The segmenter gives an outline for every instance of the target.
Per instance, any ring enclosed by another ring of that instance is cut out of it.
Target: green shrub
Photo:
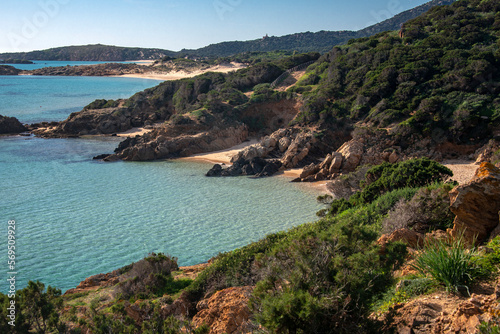
[[[151,296],[159,296],[165,293],[175,293],[190,284],[190,280],[180,281],[175,281],[171,275],[172,271],[178,270],[177,258],[167,256],[161,253],[152,253],[147,257],[133,264],[131,268],[125,274],[126,280],[119,283],[119,291],[124,298],[127,299],[132,297],[147,298]]]
[[[377,313],[383,313],[387,311],[396,304],[403,303],[417,296],[429,293],[433,291],[435,284],[431,279],[425,278],[415,278],[413,279],[405,279],[399,282],[397,286],[390,289],[379,298],[372,306],[372,310]]]
[[[480,334],[500,334],[500,321],[497,319],[494,323],[490,322],[484,322],[486,321],[481,322],[478,328]]]
[[[427,158],[413,159],[400,162],[394,164],[386,163],[368,169],[365,174],[365,180],[359,182],[361,189],[350,196],[348,200],[344,198],[333,200],[330,210],[331,215],[337,214],[347,209],[368,203],[373,201],[383,194],[397,189],[422,187],[437,182],[441,182],[448,176],[454,175],[448,168],[434,161]]]
[[[452,171],[446,167],[434,161],[427,158],[421,158],[419,159],[413,159],[400,162],[394,164],[386,163],[376,166],[367,171],[366,176],[366,180],[367,184],[359,195],[359,199],[366,203],[371,201],[385,192],[406,187],[420,187],[434,183],[443,181],[445,177],[453,175]]]
[[[88,105],[84,107],[84,110],[96,109],[100,109],[116,107],[119,105],[119,101],[112,100],[98,99]]]
[[[493,277],[499,272],[500,264],[500,236],[498,236],[489,241],[488,243],[475,259],[475,264],[479,267],[481,276],[485,278],[489,278]]]
[[[450,210],[449,192],[454,185],[452,184],[433,184],[433,185],[421,188],[412,199],[408,201],[403,199],[396,204],[382,223],[382,233],[389,234],[395,230],[402,228],[409,228],[421,233],[425,233],[437,229],[445,230],[451,227],[454,219],[454,215]]]

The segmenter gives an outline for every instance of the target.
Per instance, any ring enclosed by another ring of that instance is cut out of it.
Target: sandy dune
[[[203,70],[198,70],[190,72],[186,71],[157,72],[152,72],[136,74],[125,74],[117,77],[124,77],[139,78],[161,80],[166,80],[164,81],[172,80],[176,80],[193,77],[207,72],[215,72],[226,73],[248,67],[246,64],[234,63],[214,66]]]

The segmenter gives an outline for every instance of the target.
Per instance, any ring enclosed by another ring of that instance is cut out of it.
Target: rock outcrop
[[[363,160],[365,153],[365,145],[363,140],[355,139],[351,139],[350,141],[346,142],[338,149],[334,152],[327,154],[321,163],[313,163],[305,167],[302,173],[296,181],[309,182],[335,179],[339,174],[352,172],[360,165]],[[388,161],[389,156],[387,156]]]
[[[308,155],[310,149],[317,141],[312,131],[302,131],[298,128],[277,129],[271,135],[263,137],[259,143],[250,146],[241,151],[232,158],[230,162],[234,162],[242,158],[246,160],[250,160],[257,157],[262,158],[272,157],[276,158],[280,158],[285,168],[293,168]]]
[[[183,292],[172,304],[166,305],[161,306],[161,313],[164,318],[171,316],[175,316],[185,318],[192,316],[196,313],[196,309],[190,299],[187,293]]]
[[[239,144],[246,140],[248,135],[248,130],[245,124],[234,122],[228,122],[222,121],[209,124],[192,124],[184,128],[174,125],[168,125],[157,128],[151,132],[139,137],[129,138],[122,142],[115,151],[114,155],[104,159],[106,161],[112,161],[118,159],[129,161],[143,161],[190,156],[194,154],[226,149]]]
[[[220,165],[215,165],[207,174],[207,176],[231,176],[244,175],[271,176],[280,170],[295,167],[308,157],[311,150],[318,141],[315,136],[313,131],[302,131],[297,128],[288,128],[286,129],[280,129],[267,136],[263,137],[259,143],[247,147],[232,157],[230,167],[224,167]]]
[[[474,293],[468,298],[466,298],[438,293],[422,297],[405,304],[398,304],[395,306],[379,320],[386,321],[386,327],[382,329],[383,332],[388,331],[398,333],[406,333],[425,334],[429,333],[442,334],[469,333],[478,333],[477,327],[483,321],[490,321],[499,312],[497,300],[500,296],[498,282],[496,287],[489,286],[481,287],[482,291],[479,293]]]
[[[215,164],[206,174],[206,176],[239,176],[243,175],[260,177],[267,176],[271,176],[279,171],[282,165],[281,161],[274,159],[270,159],[266,160],[259,157],[255,157],[250,160],[245,160],[244,158],[240,158],[230,166],[224,169],[221,164]]]
[[[67,290],[64,295],[67,295],[82,292],[84,291],[95,290],[101,287],[106,287],[113,286],[118,283],[120,279],[120,275],[118,270],[109,273],[103,274],[98,274],[87,278],[79,284],[76,288]]]
[[[247,304],[254,287],[247,286],[245,287],[234,287],[225,289],[217,292],[209,298],[201,300],[197,305],[197,313],[192,320],[193,326],[198,327],[204,324],[210,327],[209,334],[220,334],[245,333],[251,331],[251,323],[249,319],[251,314]]]
[[[6,65],[0,65],[0,75],[17,75],[23,71],[12,66]]]
[[[482,242],[489,238],[491,233],[499,224],[500,198],[500,169],[487,162],[483,162],[477,170],[472,180],[466,184],[455,187],[450,193],[450,198],[451,202],[450,209],[456,216],[452,233],[453,236],[463,233],[468,242],[472,243],[475,238],[477,242]]]
[[[473,153],[477,148],[477,145],[458,145],[443,141],[439,143],[429,138],[423,138],[413,133],[407,137],[399,136],[390,133],[390,131],[381,130],[355,129],[352,134],[352,138],[344,143],[334,151],[322,156],[322,162],[316,162],[307,168],[307,172],[300,176],[296,181],[310,181],[333,180],[342,174],[350,173],[360,166],[367,165],[376,165],[386,162],[393,163],[413,158],[427,157],[433,160],[441,161],[445,158],[465,158],[469,159]]]
[[[14,117],[9,117],[0,115],[0,134],[15,134],[27,131],[27,128]]]
[[[33,133],[42,137],[76,137],[86,135],[111,134],[128,130],[134,127],[141,127],[145,125],[151,125],[156,122],[163,120],[167,116],[160,113],[156,112],[151,108],[145,108],[140,110],[118,106],[119,107],[113,107],[98,109],[93,109],[86,107],[82,111],[73,113],[65,120],[52,127],[43,127],[33,130]]]
[[[416,249],[422,247],[424,243],[424,235],[409,229],[402,228],[394,231],[390,234],[384,234],[378,239],[377,244],[381,246],[383,251],[388,242],[394,242],[398,241],[406,243],[410,247]]]
[[[492,139],[488,142],[488,143],[476,151],[474,155],[476,159],[476,164],[480,164],[483,162],[487,162],[496,163],[496,160],[500,160],[500,140]]]

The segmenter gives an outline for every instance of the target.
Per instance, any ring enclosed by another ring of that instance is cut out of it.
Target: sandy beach
[[[152,129],[147,129],[140,127],[135,127],[123,132],[117,134],[118,137],[134,137],[138,135],[142,135],[144,134],[152,131]]]
[[[325,194],[329,194],[329,191],[328,191],[326,186],[329,181],[324,180],[326,181],[306,182],[302,182],[302,184],[307,186],[316,191],[321,195]],[[299,177],[303,170],[303,168],[291,168],[293,169],[286,170],[275,175],[278,176],[290,178],[290,180],[292,180]]]
[[[215,66],[202,70],[198,70],[190,72],[186,71],[157,72],[153,72],[134,74],[127,74],[116,76],[114,77],[119,77],[142,78],[147,79],[162,80],[166,81],[171,80],[176,80],[193,77],[207,72],[215,72],[226,73],[248,67],[247,65],[239,63],[230,63],[232,64],[220,65]]]
[[[154,63],[156,61],[154,60],[134,60],[130,62],[137,63],[139,65],[150,65]]]
[[[249,146],[255,144],[259,142],[257,139],[253,139],[232,147],[225,150],[218,151],[198,154],[188,157],[179,158],[180,160],[189,161],[200,161],[230,165],[231,163],[231,158],[240,151]],[[327,181],[321,181],[317,182],[306,182],[301,184],[306,185],[312,189],[320,194],[324,194],[328,193],[326,186]],[[300,176],[302,172],[302,168],[293,168],[295,169],[286,170],[282,172],[275,174],[276,177],[287,177],[290,181]]]
[[[202,161],[214,163],[231,164],[230,159],[236,154],[240,151],[247,147],[260,142],[256,139],[251,139],[240,144],[224,150],[217,151],[206,153],[202,153],[187,157],[180,158],[180,160],[193,161]]]

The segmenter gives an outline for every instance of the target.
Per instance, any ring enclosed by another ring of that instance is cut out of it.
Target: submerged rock
[[[109,154],[101,154],[99,155],[95,156],[94,155],[93,160],[103,160],[109,157],[111,155]]]

